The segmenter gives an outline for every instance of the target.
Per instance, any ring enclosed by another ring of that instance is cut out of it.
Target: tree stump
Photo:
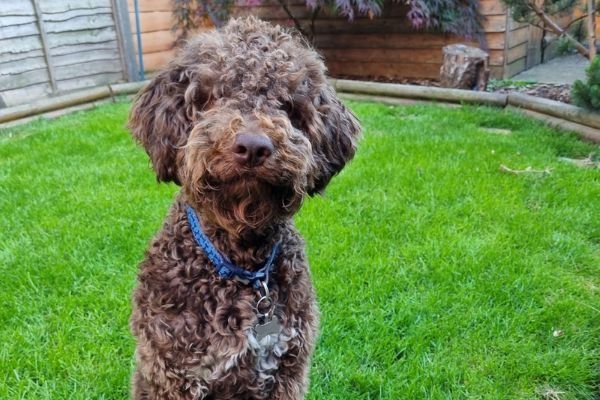
[[[490,72],[489,67],[489,55],[484,51],[474,47],[470,47],[463,44],[454,44],[443,47],[443,63],[440,72],[440,83],[442,87],[484,91],[486,90]]]

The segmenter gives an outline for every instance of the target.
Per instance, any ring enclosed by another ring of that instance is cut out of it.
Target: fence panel
[[[136,67],[129,37],[124,42],[123,35],[130,35],[127,14],[124,19],[119,15],[125,0],[23,0],[0,3],[0,107],[25,103],[36,99],[79,89],[136,79],[133,75]]]

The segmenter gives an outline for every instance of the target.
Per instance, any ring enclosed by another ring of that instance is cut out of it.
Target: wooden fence
[[[32,100],[87,87],[132,80],[137,76],[131,37],[128,23],[126,3],[119,0],[1,0],[0,5],[0,108],[28,102]]]
[[[483,28],[485,33],[479,43],[448,34],[429,32],[412,28],[406,17],[407,7],[400,3],[386,2],[381,16],[375,19],[360,16],[351,22],[339,17],[323,14],[315,20],[315,45],[325,57],[330,72],[336,76],[368,79],[373,77],[390,79],[419,78],[438,79],[442,59],[442,47],[446,45],[461,42],[477,47],[481,47],[490,52],[490,64],[493,76],[501,76],[503,72],[505,43],[504,38],[506,27],[506,12],[499,0],[480,0],[480,12],[485,18]],[[270,0],[257,7],[237,7],[237,14],[242,15],[254,14],[281,24],[289,24],[286,14],[275,0]],[[303,26],[308,27],[311,14],[302,0],[291,0],[289,8],[298,16]]]
[[[383,15],[375,20],[360,16],[350,23],[339,17],[322,15],[316,20],[314,44],[324,56],[331,73],[336,76],[364,78],[381,77],[392,79],[413,78],[438,79],[442,56],[442,46],[466,41],[462,38],[446,34],[427,32],[412,29],[406,20],[406,8],[399,3],[386,3]],[[485,33],[480,43],[472,41],[466,43],[475,46],[481,46],[490,53],[491,75],[498,78],[507,78],[540,62],[538,49],[541,39],[541,31],[528,25],[518,24],[511,20],[505,7],[500,0],[480,0],[480,12],[485,17],[483,26]],[[139,4],[144,63],[146,71],[153,71],[161,67],[174,55],[176,35],[172,31],[172,0],[139,0]],[[293,26],[292,22],[275,0],[266,0],[262,5],[249,7],[237,6],[233,15],[255,15],[282,25]],[[311,14],[302,0],[288,0],[288,6],[306,27]],[[128,0],[132,30],[135,30],[133,0]]]
[[[548,59],[542,61],[542,29],[525,23],[518,23],[511,18],[509,9],[499,0],[479,0],[479,11],[483,18],[483,35],[477,40],[470,41],[454,35],[416,30],[411,27],[406,19],[407,7],[398,2],[386,1],[381,16],[372,20],[367,17],[359,17],[350,23],[340,17],[321,15],[315,22],[315,45],[322,52],[333,75],[366,79],[376,77],[393,79],[414,78],[438,79],[442,58],[442,47],[449,44],[462,43],[481,48],[489,53],[491,74],[495,78],[509,78]],[[276,0],[267,0],[259,6],[237,6],[237,15],[253,14],[280,24],[290,24],[289,19]],[[301,0],[288,0],[289,7],[305,27],[309,25],[310,12]],[[558,20],[565,27],[574,16],[565,14]]]
[[[320,15],[316,22],[315,45],[325,57],[328,67],[333,75],[366,79],[380,77],[392,79],[413,78],[438,79],[444,45],[466,41],[456,36],[415,30],[408,26],[405,16],[406,9],[400,4],[387,2],[384,8],[384,15],[373,20],[358,17],[350,24],[342,18]],[[471,45],[483,47],[490,55],[491,75],[496,78],[509,78],[542,62],[542,30],[533,26],[516,22],[510,18],[510,13],[500,0],[480,0],[480,11],[484,18],[484,38],[479,42],[465,42]],[[177,36],[170,30],[173,23],[171,15],[172,5],[171,0],[139,0],[144,62],[147,71],[153,71],[164,65],[175,53],[174,44]],[[262,5],[249,7],[237,6],[234,15],[253,15],[284,25],[293,26],[291,21],[276,0],[265,0]],[[287,0],[288,6],[306,26],[311,14],[302,0]],[[133,0],[128,0],[131,19],[134,28]],[[565,26],[571,17],[565,16],[560,20]],[[598,18],[598,34],[600,34],[600,18]]]
[[[171,30],[173,24],[172,15],[172,0],[138,0],[140,27],[144,67],[146,71],[155,71],[165,64],[174,56],[176,36]],[[130,19],[130,25],[137,41],[137,30],[135,18],[134,0],[127,0],[128,4]]]
[[[133,0],[0,0],[0,107],[24,103],[38,98],[87,87],[138,79],[136,60],[136,28]],[[391,79],[414,78],[438,78],[442,56],[441,49],[444,45],[464,41],[456,36],[412,30],[404,17],[406,10],[399,4],[387,3],[382,17],[374,20],[358,18],[350,24],[341,18],[323,15],[316,22],[315,45],[324,55],[331,73],[336,76],[362,78],[382,77]],[[482,45],[490,54],[490,64],[494,78],[508,78],[540,62],[541,30],[529,25],[514,23],[500,0],[480,0],[480,10],[484,17],[485,40],[471,45]],[[165,65],[173,56],[176,36],[172,31],[172,0],[139,0],[143,57],[146,71],[153,71]],[[266,0],[262,6],[250,8],[238,7],[234,14],[242,15],[251,13],[284,25],[293,25],[275,0]],[[291,9],[306,22],[310,13],[301,0],[288,0]]]

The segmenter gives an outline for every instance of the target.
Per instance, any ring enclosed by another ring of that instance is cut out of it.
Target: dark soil
[[[494,88],[491,91],[507,94],[513,92],[518,92],[530,95],[549,99],[565,103],[571,103],[571,85],[565,84],[561,85],[553,84],[532,84],[526,86],[518,87],[514,86],[510,86]]]

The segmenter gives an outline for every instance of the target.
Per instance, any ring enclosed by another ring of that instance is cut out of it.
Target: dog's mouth
[[[225,180],[214,177],[208,176],[203,179],[198,191],[194,196],[194,200],[199,208],[208,211],[216,224],[232,232],[238,233],[250,231],[260,231],[292,215],[300,208],[305,193],[297,192],[291,185],[278,185],[252,174],[242,174],[235,177],[229,177]]]
[[[236,204],[243,203],[247,204],[258,203],[270,204],[275,209],[280,209],[284,211],[296,212],[295,206],[296,198],[300,199],[305,195],[304,190],[296,190],[291,182],[275,179],[268,179],[264,176],[248,172],[222,179],[210,176],[207,176],[204,180],[204,188],[203,193],[205,197],[212,197],[220,199],[223,204]]]
[[[259,168],[239,168],[221,169],[218,173],[210,174],[205,174],[203,181],[206,187],[215,190],[231,189],[237,186],[255,186],[261,188],[267,188],[271,187],[277,190],[284,190],[287,188],[292,188],[298,184],[294,182],[298,179],[283,169],[261,167]]]

